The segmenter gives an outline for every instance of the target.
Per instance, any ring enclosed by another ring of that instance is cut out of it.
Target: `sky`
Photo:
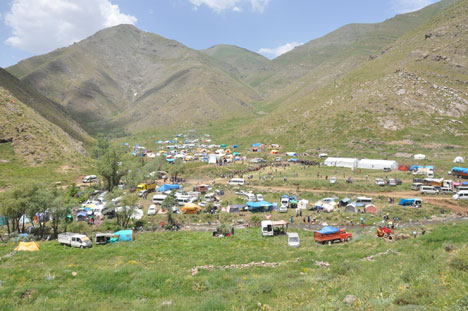
[[[351,23],[371,23],[380,22],[399,14],[417,10],[439,0],[0,0],[0,67],[8,67],[25,58],[46,53],[82,40],[102,29],[120,24],[132,24],[145,31],[155,33],[167,38],[176,40],[193,49],[205,49],[218,44],[232,44],[261,54],[271,59],[313,39],[320,37],[344,25]]]

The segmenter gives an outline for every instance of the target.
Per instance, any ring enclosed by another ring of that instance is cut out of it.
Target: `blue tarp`
[[[119,236],[118,241],[133,241],[134,239],[133,231],[131,230],[120,230],[122,231],[115,232],[114,235]]]
[[[238,148],[238,145],[233,145],[233,148]]]
[[[434,170],[434,166],[430,165],[429,165],[425,167],[427,169]]]
[[[453,166],[452,171],[457,172],[465,173],[468,174],[468,168],[458,167],[454,167]]]
[[[318,230],[318,233],[323,234],[331,234],[335,233],[339,231],[339,229],[331,226],[325,226],[327,227],[323,227],[319,232]]]
[[[248,201],[246,204],[251,212],[262,212],[271,211],[273,208],[273,204],[266,201],[252,202]]]
[[[251,145],[253,146],[251,147],[254,147],[261,148],[263,144],[261,143],[255,143]]]
[[[417,198],[413,198],[411,199],[401,199],[399,203],[400,206],[414,206],[416,200],[421,201],[421,200]]]
[[[420,168],[424,168],[424,166],[417,165],[413,165],[410,167],[410,171],[417,170]]]
[[[175,190],[180,188],[180,185],[176,184],[163,184],[162,186],[158,188],[158,192],[164,192],[170,190]]]

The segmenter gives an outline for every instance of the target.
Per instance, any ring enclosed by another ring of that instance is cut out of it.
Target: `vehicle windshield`
[[[81,241],[85,242],[89,241],[89,238],[87,237],[83,237],[82,236]]]
[[[300,240],[296,237],[292,237],[288,239],[290,240],[288,241],[293,242],[297,242]]]

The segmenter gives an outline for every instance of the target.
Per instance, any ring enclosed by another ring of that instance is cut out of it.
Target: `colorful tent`
[[[271,150],[271,152],[269,153],[274,154],[279,154],[279,151],[277,150]]]
[[[365,206],[365,212],[368,213],[376,213],[377,211],[376,206],[372,204],[369,204]]]
[[[119,231],[114,233],[115,236],[118,236],[118,241],[134,241],[135,239],[134,233],[133,230],[121,230]]]
[[[39,244],[36,242],[20,242],[18,246],[15,249],[15,251],[39,251]]]
[[[348,204],[345,208],[345,212],[357,213],[358,211],[355,205],[351,204]]]
[[[398,170],[403,171],[409,171],[409,167],[406,165],[400,165],[398,168]]]
[[[197,205],[193,203],[186,203],[182,209],[183,210],[181,210],[183,214],[198,214],[201,210],[201,208]]]

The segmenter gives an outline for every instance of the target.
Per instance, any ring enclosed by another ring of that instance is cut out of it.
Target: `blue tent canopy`
[[[318,233],[323,234],[331,234],[335,233],[339,231],[339,229],[331,226],[325,226],[327,227],[323,227],[319,232],[318,230]]]
[[[454,167],[453,166],[452,171],[464,173],[468,174],[468,168],[458,167]]]
[[[421,201],[420,199],[416,198],[412,198],[410,199],[401,199],[399,203],[400,206],[414,206],[416,201]]]
[[[262,147],[263,144],[261,143],[256,143],[252,144],[252,147],[257,147],[258,148]]]
[[[121,230],[119,231],[114,233],[114,235],[119,236],[118,241],[133,241],[134,239],[134,235],[132,230]]]
[[[238,145],[233,145],[233,148],[238,148]]]
[[[176,184],[163,184],[162,186],[158,188],[158,192],[164,192],[170,190],[175,190],[180,188],[180,185]]]
[[[429,165],[425,167],[427,169],[434,170],[434,166],[430,165]]]
[[[410,171],[417,170],[420,168],[424,168],[424,166],[417,165],[413,165],[410,167]]]
[[[273,204],[266,201],[264,201],[252,202],[250,201],[246,203],[246,204],[251,212],[262,212],[271,211],[273,208]]]

